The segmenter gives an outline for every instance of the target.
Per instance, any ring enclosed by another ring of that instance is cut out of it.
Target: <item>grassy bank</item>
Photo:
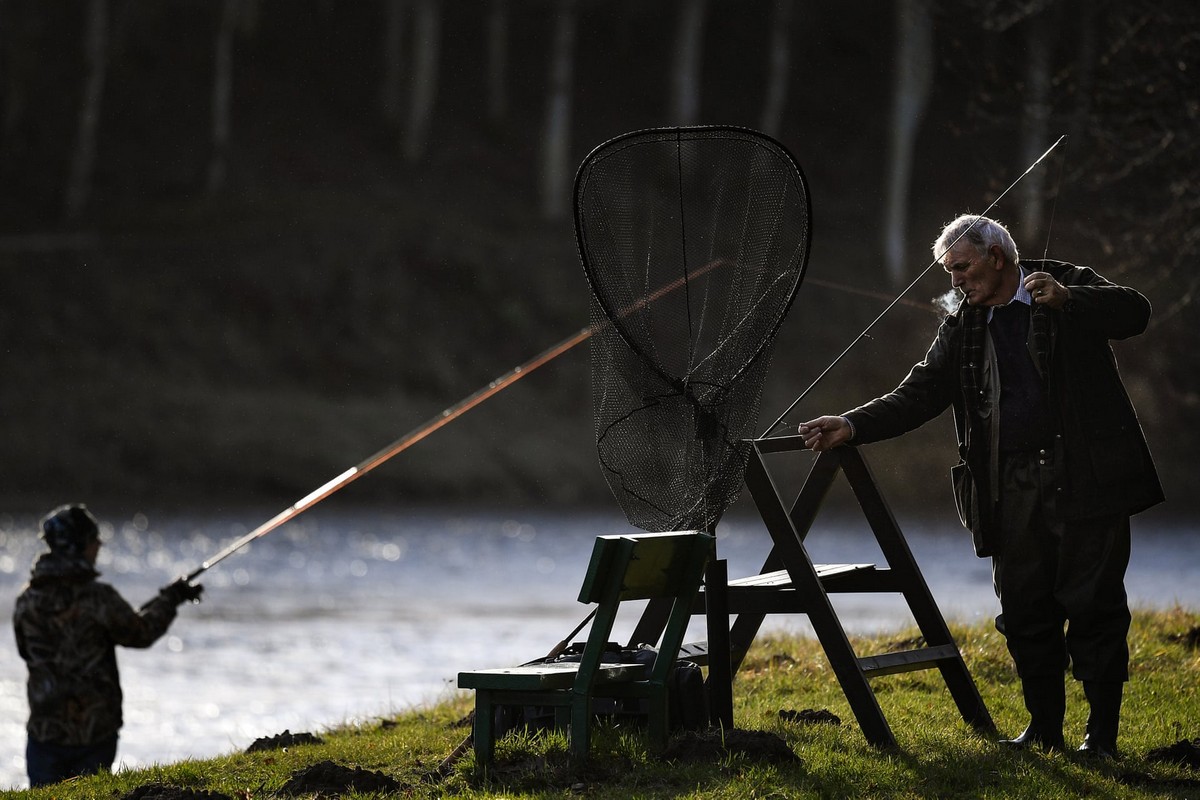
[[[1159,760],[1153,750],[1200,736],[1200,652],[1197,648],[1198,611],[1178,610],[1136,614],[1131,640],[1133,678],[1127,690],[1120,742],[1124,757],[1118,762],[1093,762],[1072,754],[1011,753],[964,725],[936,671],[877,678],[872,684],[901,746],[886,753],[867,745],[817,643],[805,638],[760,638],[738,676],[735,688],[737,729],[762,733],[755,741],[786,745],[782,757],[765,758],[764,748],[733,752],[738,736],[727,737],[728,751],[665,761],[646,752],[636,730],[603,727],[594,741],[592,760],[580,771],[567,768],[565,736],[508,736],[499,744],[497,769],[490,783],[476,778],[470,753],[439,778],[429,777],[467,733],[461,723],[471,699],[459,696],[429,709],[363,725],[316,732],[321,742],[83,779],[45,789],[13,794],[24,798],[203,798],[207,791],[231,798],[314,797],[323,777],[342,784],[335,796],[462,797],[723,798],[821,798],[844,797],[931,798],[1063,798],[1194,798],[1200,795],[1200,770]],[[1017,734],[1027,721],[1003,639],[987,624],[954,630],[969,666],[1002,735]],[[1086,709],[1078,684],[1069,683],[1067,741],[1073,747],[1082,738]],[[859,653],[868,654],[906,645],[904,632],[854,641]],[[841,724],[788,721],[780,711],[827,710],[841,719]]]

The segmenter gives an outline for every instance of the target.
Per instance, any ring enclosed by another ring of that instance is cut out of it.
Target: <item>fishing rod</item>
[[[903,289],[895,297],[847,346],[758,438],[763,439],[771,435],[811,390],[823,380],[827,375],[874,326],[899,303],[906,294],[935,266],[940,264],[941,260],[975,225],[980,219],[984,217],[1023,179],[1066,139],[1067,135],[1062,135],[1018,177],[992,201],[984,211],[977,215],[975,220],[957,237],[914,279]]]
[[[314,490],[281,512],[230,544],[185,576],[186,582],[191,582],[206,571],[255,540],[264,536],[368,473],[532,372],[550,362],[613,323],[607,320],[603,324],[583,328],[502,375],[374,454]],[[729,261],[718,258],[690,273],[680,277],[633,303],[617,315],[621,318],[645,308],[667,294]]]

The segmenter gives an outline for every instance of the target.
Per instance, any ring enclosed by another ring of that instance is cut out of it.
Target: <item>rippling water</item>
[[[167,635],[148,650],[118,649],[127,717],[120,741],[117,769],[241,751],[256,739],[289,730],[319,732],[342,722],[368,720],[449,696],[458,670],[515,663],[542,655],[582,620],[588,609],[574,601],[595,535],[630,531],[620,515],[533,515],[439,510],[397,513],[313,511],[259,540],[204,574],[205,602],[185,607]],[[236,520],[210,516],[136,517],[105,522],[108,539],[98,566],[104,576],[135,606],[270,515]],[[909,526],[906,535],[936,598],[947,617],[969,621],[995,614],[988,562],[974,558],[965,533]],[[1137,531],[1128,585],[1133,601],[1139,605],[1200,607],[1200,554],[1193,531]],[[24,787],[25,670],[9,632],[0,651],[0,787]],[[35,533],[36,520],[0,517],[0,612],[11,619],[12,603],[42,546]],[[733,576],[756,573],[770,545],[760,522],[747,519],[721,523],[719,549]],[[810,537],[809,550],[816,561],[882,561],[864,525],[847,523],[819,528]],[[911,621],[896,595],[837,596],[842,621],[855,633],[899,627]],[[804,616],[769,619],[768,627],[810,631]],[[617,632],[627,634],[634,621],[626,620]],[[698,619],[691,636],[704,638]]]

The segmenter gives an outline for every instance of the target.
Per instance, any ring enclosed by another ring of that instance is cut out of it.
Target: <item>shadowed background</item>
[[[1200,12],[1191,2],[977,1],[833,5],[799,0],[478,0],[373,0],[355,3],[267,0],[0,0],[0,246],[3,449],[0,496],[11,512],[37,512],[64,500],[88,501],[102,513],[149,503],[216,508],[294,500],[587,323],[587,289],[575,250],[570,208],[572,172],[593,146],[631,129],[680,124],[734,124],[765,130],[792,150],[811,182],[815,233],[808,277],[784,326],[761,408],[764,429],[931,258],[927,243],[960,211],[980,211],[1062,133],[1071,137],[995,209],[1026,253],[1086,264],[1149,295],[1157,312],[1149,332],[1115,348],[1173,501],[1163,513],[1190,514],[1200,493],[1194,454],[1199,383],[1196,306],[1197,101],[1194,90]],[[585,346],[576,348],[347,489],[336,502],[612,507],[594,455]],[[939,319],[929,302],[948,286],[936,267],[803,402],[790,422],[845,409],[891,388],[923,353]],[[896,505],[951,516],[946,471],[954,456],[948,415],[929,432],[872,447],[872,462]]]

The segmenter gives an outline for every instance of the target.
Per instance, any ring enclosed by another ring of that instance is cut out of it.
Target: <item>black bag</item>
[[[672,732],[683,730],[705,730],[709,725],[708,697],[701,668],[692,661],[677,661],[668,678],[669,727]]]

